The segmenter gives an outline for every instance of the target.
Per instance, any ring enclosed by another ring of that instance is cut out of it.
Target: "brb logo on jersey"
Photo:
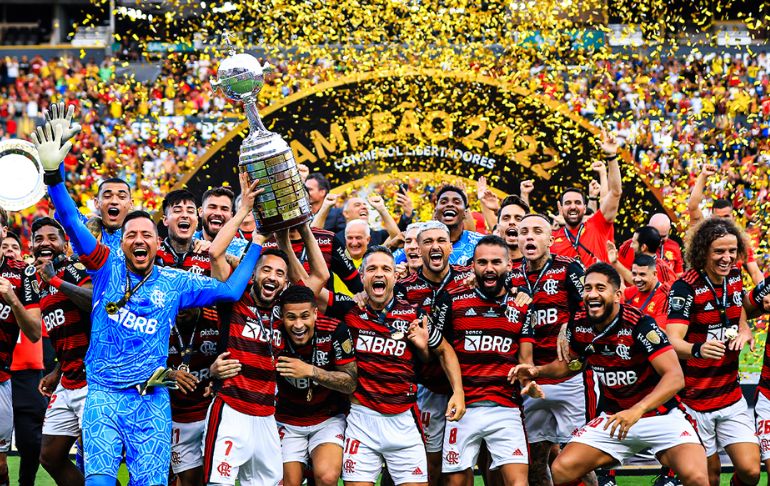
[[[603,384],[609,387],[617,387],[633,385],[637,382],[637,374],[633,371],[599,371],[594,367],[594,371],[596,375]]]
[[[150,335],[155,334],[158,328],[158,323],[157,319],[147,318],[143,316],[138,316],[135,314],[127,306],[119,309],[118,313],[110,315],[108,313],[108,318],[121,324],[127,328]]]
[[[395,356],[399,357],[403,355],[406,349],[406,342],[401,340],[396,340],[379,336],[364,335],[360,334],[358,337],[356,344],[356,351]]]
[[[468,334],[465,335],[464,346],[464,350],[470,352],[491,352],[506,353],[510,352],[513,343],[513,339],[508,337],[483,335],[484,334]]]

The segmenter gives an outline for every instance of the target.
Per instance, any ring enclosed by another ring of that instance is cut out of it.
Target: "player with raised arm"
[[[435,353],[449,379],[453,391],[445,412],[448,420],[459,420],[465,409],[459,366],[455,353],[436,328],[428,325],[424,311],[395,296],[393,291],[395,283],[395,266],[391,251],[381,245],[368,249],[362,263],[362,279],[368,302],[362,310],[352,299],[326,291],[316,279],[303,279],[301,264],[292,257],[292,279],[301,279],[316,292],[320,312],[339,319],[346,323],[354,339],[358,369],[358,386],[351,398],[351,409],[346,428],[342,478],[347,486],[374,485],[384,460],[395,485],[428,485],[427,462],[416,403],[417,387],[415,359],[426,361]]]
[[[739,355],[745,344],[750,343],[753,348],[753,336],[748,324],[740,269],[736,265],[736,260],[745,257],[745,240],[742,233],[733,222],[725,218],[708,218],[694,229],[685,254],[689,269],[673,284],[669,294],[667,333],[682,363],[686,383],[682,396],[689,413],[697,422],[699,435],[705,446],[709,462],[709,478],[712,486],[718,484],[721,471],[718,450],[724,447],[735,468],[733,484],[755,485],[760,479],[760,452],[753,422],[739,383]]]
[[[557,360],[545,365],[520,365],[510,370],[511,379],[532,380],[563,377],[586,367],[593,369],[598,380],[601,396],[599,414],[576,432],[550,467],[554,485],[578,485],[580,477],[597,468],[616,465],[648,447],[663,465],[672,468],[685,486],[706,486],[708,482],[705,453],[695,430],[684,414],[677,392],[684,386],[684,377],[675,352],[664,333],[651,317],[643,315],[638,309],[622,304],[621,280],[619,274],[607,263],[599,262],[586,269],[583,295],[584,309],[577,312],[570,321],[567,335],[570,351],[569,361]]]
[[[561,330],[566,327],[571,316],[582,306],[582,283],[584,270],[579,263],[570,258],[551,254],[550,250],[553,240],[551,225],[548,218],[539,214],[526,214],[518,224],[518,245],[523,254],[523,260],[518,270],[514,270],[511,275],[511,285],[528,292],[533,300],[529,307],[533,320],[533,332],[536,345],[533,352],[534,365],[543,365],[551,362],[558,357],[558,337]],[[545,399],[524,398],[523,410],[532,459],[529,474],[530,484],[547,484],[547,469],[549,462],[549,451],[553,445],[565,444],[570,439],[572,432],[584,424],[586,415],[584,378],[582,373],[576,372],[568,376],[556,379],[543,378],[537,381],[545,395]]]
[[[261,249],[257,244],[245,256],[242,265],[225,283],[169,268],[157,268],[154,264],[158,242],[155,224],[147,213],[135,211],[124,219],[121,247],[125,256],[121,258],[94,237],[79,219],[77,210],[63,182],[62,161],[71,148],[71,141],[61,145],[62,130],[48,123],[31,136],[40,156],[49,193],[59,213],[63,225],[82,261],[92,273],[94,288],[91,341],[86,357],[88,391],[83,418],[83,430],[87,485],[114,485],[123,452],[133,481],[139,484],[161,485],[166,483],[170,460],[171,422],[168,393],[164,386],[169,383],[166,365],[170,330],[179,309],[211,305],[217,302],[236,299],[242,294]]]
[[[481,442],[485,442],[492,458],[491,470],[500,470],[505,485],[527,485],[529,454],[521,411],[521,399],[517,388],[508,383],[507,374],[509,369],[519,363],[532,363],[533,335],[531,325],[531,316],[526,307],[516,303],[516,295],[505,286],[511,266],[509,250],[504,240],[496,235],[488,235],[479,240],[473,256],[474,287],[461,286],[441,294],[434,305],[432,314],[435,328],[441,329],[458,356],[463,378],[463,388],[468,407],[465,418],[459,422],[446,424],[443,443],[443,459],[442,470],[449,486],[469,486],[473,484],[472,469],[478,458]]]
[[[36,219],[32,226],[32,249],[39,278],[38,284],[41,314],[44,324],[57,358],[56,368],[41,380],[39,386],[40,393],[50,398],[43,427],[40,457],[42,465],[59,485],[84,485],[83,473],[69,460],[69,452],[82,431],[81,426],[87,391],[84,361],[88,347],[91,324],[90,317],[92,290],[93,285],[84,265],[75,258],[66,256],[67,246],[64,230],[59,223],[49,217]]]

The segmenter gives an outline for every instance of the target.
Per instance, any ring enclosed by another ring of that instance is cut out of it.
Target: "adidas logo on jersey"
[[[465,316],[468,317],[473,316],[477,316],[477,314],[473,308],[470,308],[470,309],[466,311]]]
[[[413,476],[414,475],[422,475],[424,474],[419,466],[412,471]]]
[[[688,437],[692,435],[686,430],[680,434],[680,437]]]
[[[360,318],[364,320],[368,320],[368,316],[367,313],[363,312],[365,313],[360,314],[359,317]]]
[[[711,302],[708,302],[704,307],[704,311],[709,311],[714,310],[714,307]]]
[[[515,456],[523,456],[523,454],[522,452],[518,447],[513,453],[512,455]]]
[[[426,297],[422,304],[424,306],[430,306],[432,303],[432,301],[430,297]]]

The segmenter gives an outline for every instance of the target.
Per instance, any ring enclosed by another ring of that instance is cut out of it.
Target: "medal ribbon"
[[[533,286],[530,282],[526,267],[526,258],[522,262],[522,269],[527,287],[530,293],[531,298],[532,296],[533,298],[538,289],[540,282],[546,273],[550,268],[552,264],[553,260],[549,257],[546,263],[540,272]]]
[[[197,330],[197,322],[190,337],[189,343],[185,347],[180,330],[176,324],[172,327],[172,330],[176,336],[179,343],[180,349],[180,353],[182,360],[182,365],[189,368],[189,364],[191,360],[192,356],[192,350],[193,344]]]
[[[728,293],[727,282],[727,277],[724,277],[722,283],[722,288],[723,292],[721,302],[718,296],[715,288],[709,278],[705,273],[701,272],[701,274],[714,298],[715,303],[720,315],[723,326],[726,328],[730,327],[726,312],[728,306],[727,297]]]
[[[607,335],[617,325],[620,320],[622,313],[622,307],[618,313],[618,314],[610,324],[599,334],[595,336],[592,340],[586,347],[580,356],[581,363],[585,363],[586,359],[591,355],[595,353],[595,349],[594,344],[599,340]]]
[[[124,294],[118,302],[109,302],[107,305],[107,311],[109,314],[113,314],[126,305],[132,296],[140,289],[153,273],[152,268],[135,287],[131,288],[130,281],[129,271],[126,267],[126,281]],[[115,310],[112,312],[109,310]]]

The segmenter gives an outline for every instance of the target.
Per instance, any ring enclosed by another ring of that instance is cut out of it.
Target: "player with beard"
[[[539,214],[526,214],[518,224],[518,246],[523,253],[523,260],[519,269],[512,272],[510,285],[528,292],[533,299],[529,309],[533,318],[533,331],[536,345],[533,355],[534,365],[548,364],[559,356],[557,339],[561,330],[565,329],[571,315],[580,308],[582,300],[582,282],[584,271],[580,264],[569,258],[551,254],[550,250],[553,240],[551,225],[547,217]],[[582,374],[578,373],[558,379],[542,379],[538,381],[546,396],[544,400],[524,399],[524,414],[532,458],[529,474],[530,484],[547,484],[549,457],[549,452],[552,446],[566,443],[574,430],[584,424],[586,411],[585,406],[585,386]]]
[[[348,395],[355,390],[357,383],[357,369],[350,332],[344,323],[318,314],[315,295],[309,287],[291,286],[281,295],[280,303],[284,349],[277,361],[278,381],[278,401],[276,410],[283,460],[283,486],[297,486],[302,485],[304,468],[311,461],[316,486],[337,486],[341,471],[345,418],[349,405]]]
[[[739,384],[739,355],[745,344],[750,343],[753,349],[753,335],[748,325],[745,306],[750,307],[749,299],[744,294],[740,270],[736,265],[737,259],[745,257],[745,240],[743,234],[732,221],[724,218],[709,218],[695,228],[685,253],[688,269],[672,286],[669,297],[667,333],[682,362],[686,384],[683,394],[683,400],[690,414],[697,422],[699,433],[709,459],[709,478],[712,485],[719,484],[720,466],[718,451],[722,447],[730,457],[735,469],[732,484],[755,485],[760,479],[760,452],[753,422]]]
[[[43,425],[40,462],[56,482],[61,485],[84,485],[83,473],[69,460],[69,452],[81,433],[82,414],[87,392],[84,361],[89,342],[92,284],[84,265],[73,258],[66,258],[67,244],[63,228],[55,220],[46,217],[35,220],[32,226],[32,250],[39,280],[35,282],[38,286],[42,319],[57,358],[57,367],[40,381],[38,388],[41,394],[50,398]]]
[[[443,439],[443,458],[442,471],[447,478],[446,484],[454,486],[468,486],[473,484],[472,467],[477,461],[482,441],[486,443],[492,459],[491,470],[500,470],[505,485],[526,484],[529,457],[526,436],[520,410],[521,400],[517,389],[507,382],[507,371],[518,363],[531,363],[533,340],[530,315],[526,306],[517,305],[515,295],[505,285],[511,265],[508,247],[503,239],[495,235],[487,235],[478,242],[473,258],[474,287],[460,286],[439,295],[434,303],[432,315],[435,327],[442,330],[458,356],[463,378],[463,387],[468,406],[466,417],[457,423],[447,423]],[[534,394],[538,391],[537,386],[529,388]]]
[[[394,293],[395,279],[395,265],[391,251],[379,245],[369,249],[363,258],[361,275],[367,299],[364,309],[359,308],[354,301],[338,294],[329,293],[318,281],[306,280],[316,294],[320,312],[339,319],[346,323],[354,338],[358,368],[358,386],[351,399],[351,410],[347,423],[342,478],[347,486],[373,485],[376,481],[384,461],[395,484],[402,485],[428,485],[427,463],[416,402],[417,387],[416,360],[428,361],[432,353],[436,354],[450,382],[453,392],[445,411],[446,417],[451,421],[459,420],[465,409],[459,366],[454,352],[436,328],[427,324],[427,317],[423,311],[396,297]],[[296,258],[292,258],[292,275],[302,277],[302,270]]]
[[[167,268],[154,268],[158,242],[157,228],[148,213],[132,212],[124,219],[121,245],[123,258],[95,239],[78,217],[79,213],[63,182],[62,162],[71,148],[71,142],[61,144],[62,130],[48,123],[32,135],[45,173],[45,181],[75,250],[81,255],[81,260],[90,271],[94,284],[91,340],[86,357],[88,391],[82,422],[87,482],[93,485],[114,485],[123,451],[133,481],[153,485],[166,483],[170,459],[171,425],[168,394],[163,385],[169,384],[166,362],[171,324],[179,309],[211,305],[217,301],[234,300],[241,295],[261,248],[257,244],[246,254],[242,264],[225,283]]]
[[[14,348],[19,338],[20,329],[29,340],[34,343],[40,339],[42,330],[38,298],[34,285],[34,267],[29,267],[22,261],[10,259],[4,255],[0,255],[0,328],[0,484],[9,484],[6,454],[10,448],[14,422],[13,416],[11,376],[9,372]],[[7,231],[8,215],[4,209],[0,207],[0,240],[4,239]]]
[[[579,189],[569,188],[562,193],[558,205],[559,213],[564,219],[566,226],[554,232],[554,242],[551,248],[551,253],[575,259],[587,266],[597,261],[607,261],[606,241],[614,241],[614,221],[618,212],[619,204],[622,193],[621,175],[618,163],[618,145],[613,137],[603,133],[602,137],[601,148],[606,157],[608,178],[608,192],[601,202],[599,209],[584,222],[584,217],[586,213],[586,197]]]
[[[449,263],[453,264],[466,265],[472,258],[475,245],[482,238],[481,234],[464,229],[464,222],[467,209],[467,196],[461,188],[447,184],[438,191],[433,219],[445,224],[450,229],[450,238],[453,248]]]
[[[452,251],[449,229],[442,223],[435,221],[422,223],[417,232],[418,254],[422,255],[422,264],[415,273],[399,281],[396,287],[397,297],[423,309],[427,315],[431,312],[436,297],[444,291],[449,291],[462,285],[471,272],[469,267],[449,264],[449,257]],[[426,446],[430,483],[438,486],[441,475],[442,447],[445,424],[445,414],[451,389],[440,365],[435,362],[429,362],[423,366],[420,372],[421,385],[418,390],[417,401],[426,438]]]
[[[206,190],[202,197],[201,206],[198,210],[198,215],[201,221],[201,229],[194,233],[195,240],[203,240],[209,242],[213,242],[220,230],[233,218],[235,196],[231,189],[224,187],[217,187]],[[239,259],[249,242],[248,240],[235,236],[227,247],[227,254]]]
[[[675,352],[664,333],[649,316],[643,315],[638,309],[621,304],[620,276],[609,264],[598,262],[587,269],[583,295],[584,310],[576,312],[569,324],[568,339],[570,350],[569,361],[557,360],[545,365],[521,365],[512,370],[511,378],[534,380],[565,377],[584,367],[591,367],[598,378],[601,398],[599,415],[577,431],[551,466],[553,483],[559,485],[575,485],[587,473],[597,468],[618,464],[649,447],[662,464],[673,469],[683,484],[689,486],[706,486],[708,482],[704,450],[695,430],[684,414],[677,392],[684,386],[684,377]]]
[[[530,207],[518,196],[512,195],[507,197],[502,201],[498,218],[496,231],[497,235],[504,239],[511,255],[512,269],[515,270],[521,265],[523,258],[522,252],[519,246],[518,231],[517,226],[524,216],[530,213]]]

